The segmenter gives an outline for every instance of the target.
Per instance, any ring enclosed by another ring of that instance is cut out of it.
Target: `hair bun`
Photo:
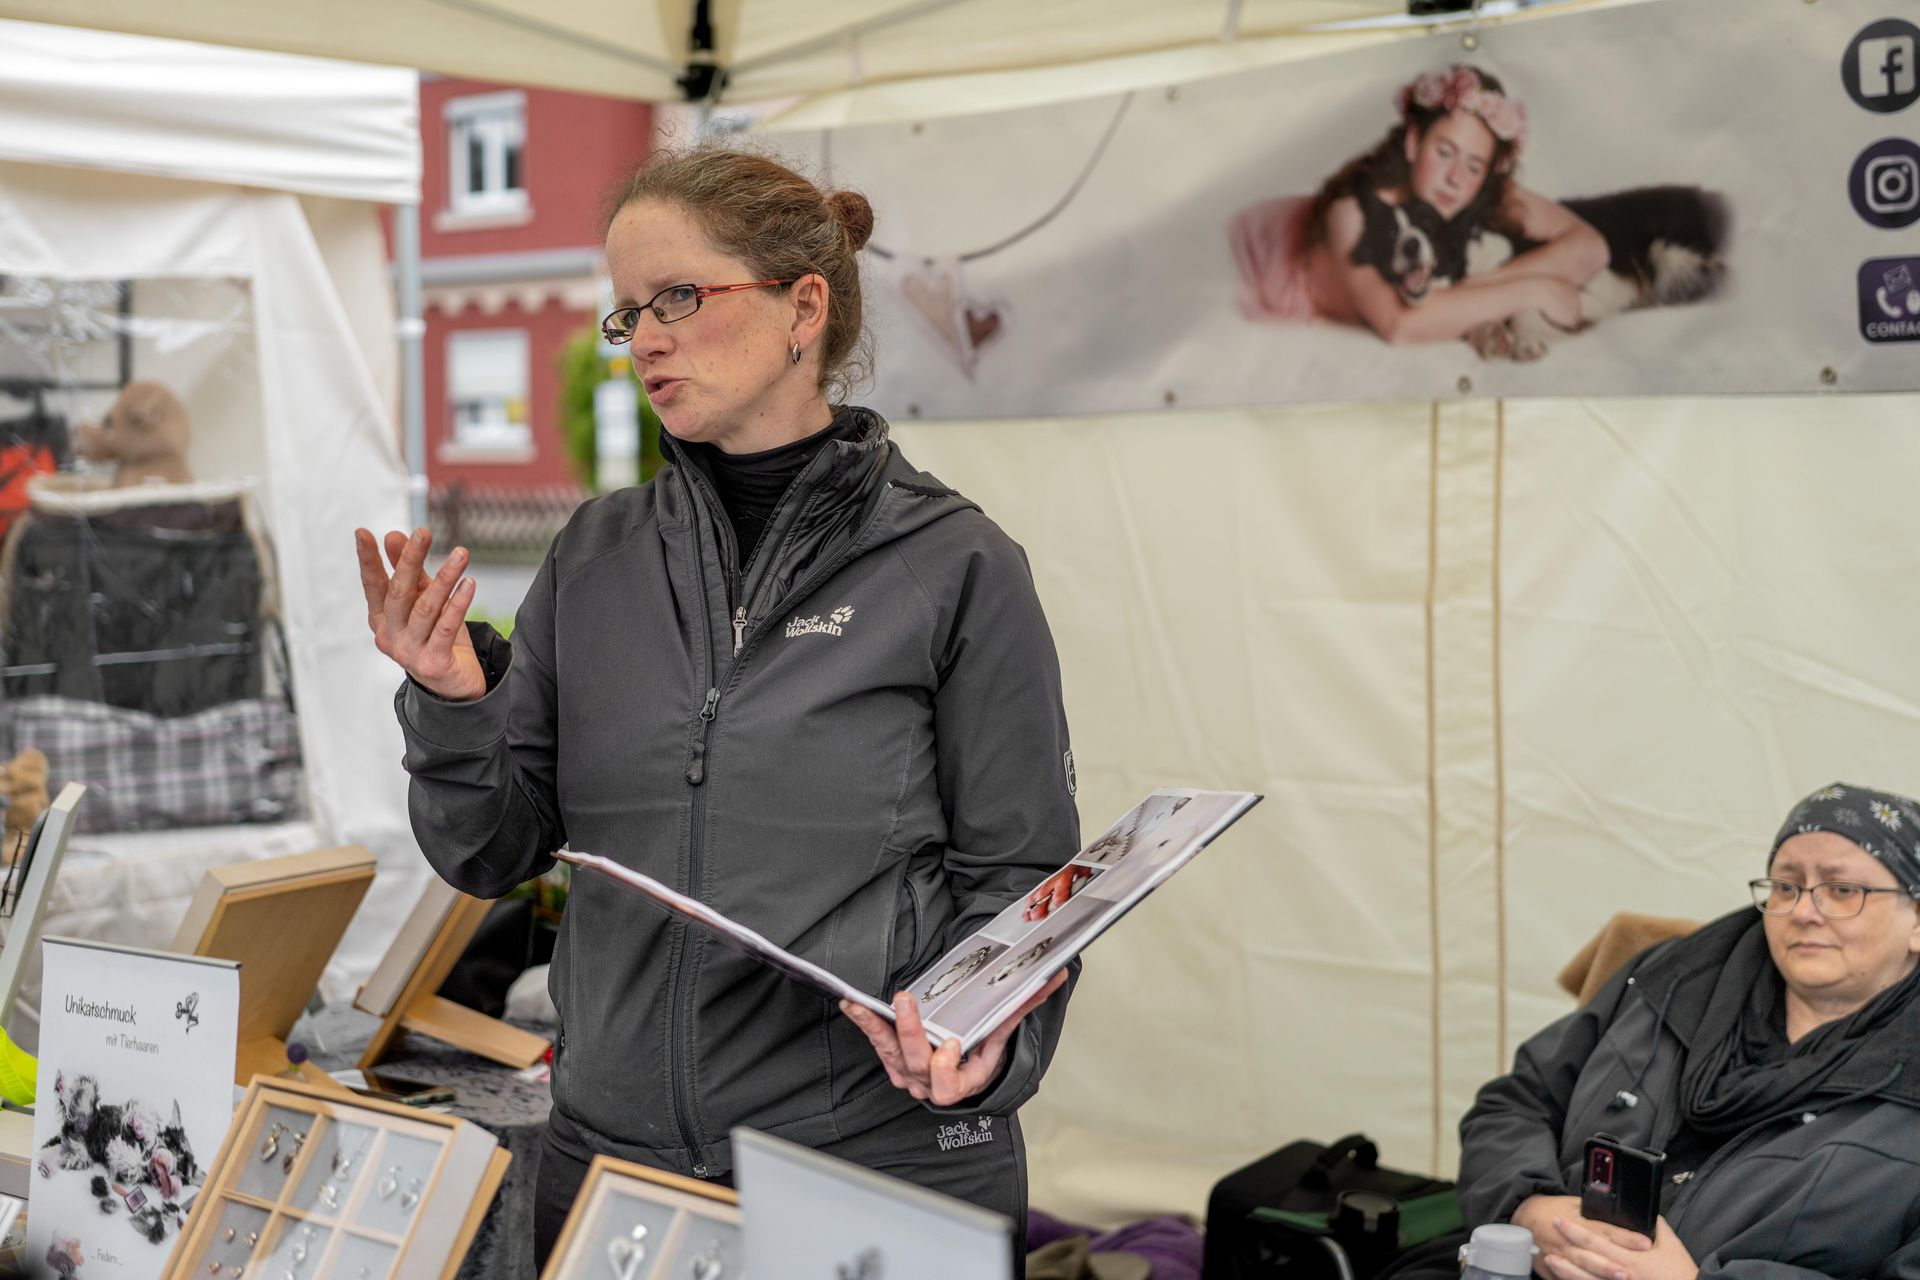
[[[851,249],[858,253],[867,243],[874,228],[874,214],[871,206],[865,197],[856,192],[842,190],[832,193],[828,198],[829,210],[847,236]]]

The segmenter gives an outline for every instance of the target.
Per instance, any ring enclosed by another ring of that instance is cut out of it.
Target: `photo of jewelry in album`
[[[438,1280],[455,1272],[505,1172],[509,1157],[489,1131],[468,1121],[377,1102],[344,1102],[333,1092],[302,1083],[258,1078],[249,1091],[212,1169],[196,1212],[165,1273],[169,1280]]]
[[[744,1245],[736,1193],[601,1155],[593,1161],[541,1280],[740,1280],[744,1275]]]
[[[1256,793],[1165,789],[1155,791],[1120,818],[1109,830],[997,916],[960,940],[908,986],[918,1000],[927,1036],[936,1045],[957,1037],[966,1051],[975,1048],[1006,1017],[1100,935],[1193,858],[1263,798]],[[868,994],[817,964],[782,947],[706,905],[642,873],[601,856],[562,849],[554,857],[620,882],[657,906],[694,922],[719,940],[832,997],[855,1003],[892,1022],[896,1016],[884,993]]]

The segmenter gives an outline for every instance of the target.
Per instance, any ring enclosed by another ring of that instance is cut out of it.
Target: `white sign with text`
[[[47,937],[26,1257],[31,1271],[70,1280],[147,1280],[159,1277],[231,1120],[239,1009],[239,966],[227,962]]]

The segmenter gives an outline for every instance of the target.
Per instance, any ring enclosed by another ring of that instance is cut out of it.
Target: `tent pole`
[[[403,441],[408,472],[412,525],[417,528],[428,524],[424,397],[423,341],[426,327],[421,315],[421,281],[419,204],[409,203],[395,206],[394,219],[399,299],[397,328],[401,349]]]

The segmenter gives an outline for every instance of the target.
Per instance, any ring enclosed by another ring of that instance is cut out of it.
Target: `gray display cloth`
[[[456,1093],[454,1104],[437,1109],[481,1125],[496,1136],[512,1158],[504,1181],[468,1251],[456,1280],[502,1280],[535,1277],[533,1212],[538,1163],[552,1098],[547,1082],[530,1083],[517,1078],[515,1071],[421,1035],[407,1034],[397,1040],[389,1057],[374,1069],[408,1080],[450,1086]],[[306,1045],[315,1064],[330,1071],[354,1067],[378,1027],[378,1020],[343,1003],[301,1018],[289,1039]],[[551,1039],[553,1028],[528,1024],[527,1029]]]

